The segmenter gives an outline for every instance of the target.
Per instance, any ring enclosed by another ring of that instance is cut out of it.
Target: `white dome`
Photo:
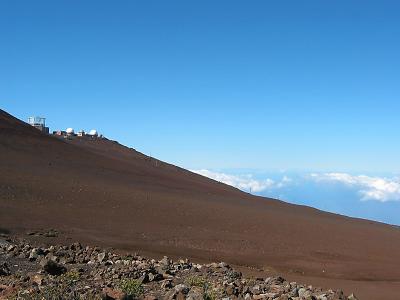
[[[71,134],[75,133],[74,132],[74,129],[72,128],[67,128],[66,131],[66,133]]]
[[[90,129],[89,135],[95,136],[99,135],[98,134],[97,130],[93,129],[91,131]]]

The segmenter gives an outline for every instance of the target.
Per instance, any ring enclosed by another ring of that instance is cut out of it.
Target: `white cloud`
[[[285,192],[285,188],[296,186],[301,189],[301,186],[310,180],[316,182],[327,182],[343,184],[352,188],[359,196],[361,200],[373,200],[382,202],[393,201],[400,201],[400,178],[395,178],[375,177],[363,175],[353,175],[346,173],[314,173],[299,177],[290,178],[285,175],[279,180],[275,180],[268,178],[262,180],[254,178],[251,174],[234,175],[221,172],[217,172],[203,169],[191,171],[248,192],[259,193],[266,191],[269,193],[275,193],[278,189]]]
[[[280,188],[290,184],[291,182],[292,184],[292,179],[286,176],[286,175],[284,176],[283,176],[282,180],[275,185],[279,188]]]
[[[314,173],[310,175],[313,180],[320,181],[324,181],[339,182],[351,186],[358,188],[362,200],[375,200],[383,202],[390,201],[400,201],[400,182],[399,178],[392,178],[372,177],[364,175],[356,175],[356,176],[345,173],[326,173],[320,174]]]
[[[235,187],[245,191],[253,192],[257,193],[266,190],[270,189],[283,187],[287,183],[291,181],[291,179],[285,176],[283,177],[282,181],[278,182],[268,178],[264,180],[260,180],[254,179],[252,175],[234,175],[218,172],[211,171],[206,169],[199,170],[190,170],[193,172],[210,178],[215,180]]]

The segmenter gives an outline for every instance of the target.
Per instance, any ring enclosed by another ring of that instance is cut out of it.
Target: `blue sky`
[[[190,169],[227,170],[232,174],[241,175],[237,170],[273,171],[277,174],[282,170],[294,170],[303,174],[341,172],[355,175],[383,176],[393,181],[400,167],[399,153],[400,103],[400,2],[396,1],[84,1],[6,1],[0,1],[0,107],[22,119],[35,114],[47,117],[51,129],[71,127],[87,129],[96,128],[107,136],[146,153]]]

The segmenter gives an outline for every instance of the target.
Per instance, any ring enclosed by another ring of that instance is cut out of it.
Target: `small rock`
[[[299,297],[306,297],[309,293],[309,291],[305,288],[300,288],[298,291],[298,292]]]
[[[174,289],[177,293],[181,293],[186,294],[189,292],[189,288],[184,284],[179,284],[175,286]]]
[[[106,257],[106,253],[104,252],[102,252],[98,254],[97,257],[98,262],[100,262],[100,263],[104,261]]]
[[[253,299],[258,300],[269,299],[269,296],[266,294],[259,294],[257,295],[253,295]]]
[[[4,240],[0,238],[0,251],[1,249],[2,248],[7,249],[11,244],[5,240]]]
[[[170,259],[166,256],[164,256],[162,260],[161,259],[159,263],[163,268],[167,268],[170,264]]]
[[[108,288],[110,287],[106,287],[103,291],[103,300],[123,300],[127,298],[127,295],[123,292],[119,290]]]
[[[54,230],[51,230],[47,232],[43,235],[46,237],[56,237],[58,236],[58,232]]]
[[[203,293],[204,295],[203,289],[198,287],[192,287],[187,295],[186,300],[201,300],[205,299]]]
[[[32,278],[32,282],[38,285],[39,286],[41,286],[43,282],[43,276],[39,275],[40,274],[35,274]]]
[[[159,281],[163,279],[163,275],[158,273],[154,274],[153,273],[149,273],[148,276],[150,282],[155,281]]]
[[[8,263],[2,263],[4,264],[0,265],[0,276],[7,276],[11,275],[11,272],[7,264]]]
[[[165,289],[169,289],[173,287],[172,281],[168,279],[166,280],[164,280],[161,285],[161,288]]]
[[[256,285],[251,288],[251,292],[255,295],[257,295],[261,293],[260,286],[258,285]]]
[[[11,299],[11,297],[17,290],[17,288],[11,285],[11,286],[4,285],[0,284],[0,299]],[[10,298],[7,297],[10,296]]]
[[[138,278],[138,281],[143,284],[148,283],[149,281],[149,276],[147,274],[143,274],[142,276]]]
[[[237,291],[235,287],[236,286],[234,286],[231,284],[230,284],[226,287],[225,291],[228,296],[235,295],[237,295]]]
[[[38,252],[36,248],[35,248],[33,249],[32,249],[29,255],[29,260],[33,261],[37,259],[38,257]]]
[[[57,276],[62,274],[66,272],[66,268],[63,266],[51,260],[48,260],[44,265],[43,267],[44,271],[51,275],[55,275]]]

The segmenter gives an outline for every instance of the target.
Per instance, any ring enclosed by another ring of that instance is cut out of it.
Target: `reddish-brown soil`
[[[46,135],[0,110],[0,230],[18,234],[31,230],[53,228],[62,232],[61,237],[123,250],[138,251],[145,254],[189,257],[198,261],[222,260],[241,266],[249,272],[279,273],[297,281],[335,288],[343,288],[347,293],[354,292],[362,299],[400,299],[400,229],[394,226],[327,213],[312,208],[294,205],[272,199],[257,197],[147,156],[109,140],[76,139],[69,141]]]

